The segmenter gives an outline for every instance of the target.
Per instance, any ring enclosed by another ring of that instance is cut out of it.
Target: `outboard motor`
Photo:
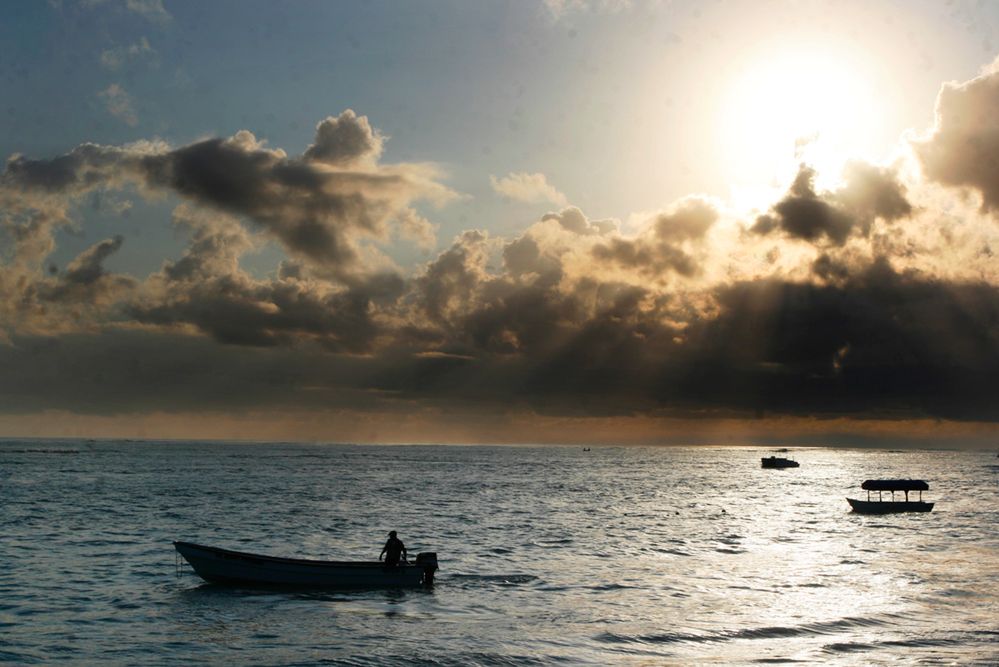
[[[437,552],[421,552],[416,555],[415,563],[423,567],[424,575],[423,583],[426,585],[432,585],[434,581],[434,577],[435,573],[438,568]]]

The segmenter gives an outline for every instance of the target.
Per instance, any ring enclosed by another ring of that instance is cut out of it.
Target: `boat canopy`
[[[927,482],[920,480],[867,480],[862,483],[861,488],[868,491],[921,491],[929,489]]]

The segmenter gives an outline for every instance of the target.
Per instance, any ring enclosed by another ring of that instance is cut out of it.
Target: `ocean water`
[[[401,447],[316,445],[7,440],[0,442],[0,660],[19,664],[494,665],[641,665],[714,663],[933,664],[999,664],[999,459],[994,452],[797,449],[798,470],[761,470],[766,448]],[[346,592],[242,590],[204,584],[185,563],[178,569],[171,541],[180,539],[276,555],[340,559],[375,559],[389,529],[396,529],[411,552],[438,551],[441,568],[431,590]],[[933,513],[874,517],[851,514],[844,496],[865,497],[859,483],[878,476],[926,478]]]

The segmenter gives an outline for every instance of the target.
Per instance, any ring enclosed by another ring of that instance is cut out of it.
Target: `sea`
[[[773,447],[383,446],[314,444],[7,439],[0,441],[0,663],[53,665],[694,665],[698,664],[999,665],[999,460],[995,451],[790,448],[799,469],[765,470],[759,462]],[[376,560],[389,530],[396,530],[410,553],[436,551],[441,566],[432,589],[342,592],[244,589],[206,584],[176,555],[171,542],[181,540],[264,554],[338,560]],[[930,514],[863,516],[850,512],[846,496],[866,498],[859,485],[868,478],[920,478],[930,483],[924,499],[937,503]]]

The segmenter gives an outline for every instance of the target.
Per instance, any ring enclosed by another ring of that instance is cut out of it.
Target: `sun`
[[[763,53],[734,68],[734,74],[720,105],[719,133],[725,164],[723,168],[734,192],[787,187],[800,163],[807,163],[817,171],[821,183],[838,180],[845,162],[852,159],[874,159],[874,147],[880,145],[885,115],[870,68],[847,49],[819,48],[803,45]]]

